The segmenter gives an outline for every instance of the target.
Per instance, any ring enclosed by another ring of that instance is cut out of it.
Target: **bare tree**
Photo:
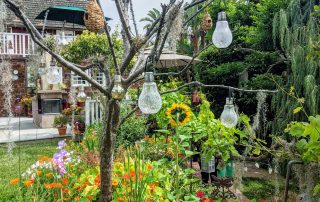
[[[105,103],[104,130],[102,137],[100,154],[101,158],[100,164],[101,178],[101,202],[112,202],[112,171],[114,147],[117,132],[121,123],[125,121],[127,117],[133,114],[136,108],[121,120],[120,117],[120,101],[112,98],[111,93],[114,84],[114,80],[110,73],[109,66],[105,65],[103,61],[96,60],[94,64],[83,66],[71,63],[65,59],[60,55],[49,48],[44,42],[44,38],[34,26],[20,7],[14,0],[2,0],[11,11],[22,21],[33,40],[38,46],[51,55],[58,62],[65,67],[83,78],[106,97]],[[121,64],[118,64],[118,59],[115,52],[111,36],[109,32],[107,23],[105,20],[105,30],[108,40],[115,69],[117,74],[122,76],[122,85],[126,92],[130,86],[137,81],[139,77],[144,71],[143,65],[132,72],[125,78],[123,77],[130,63],[138,52],[152,39],[154,39],[154,46],[149,56],[151,57],[153,62],[157,63],[170,31],[170,25],[177,13],[181,9],[189,9],[207,0],[201,0],[195,1],[191,4],[183,6],[183,1],[170,0],[169,4],[161,4],[161,16],[153,22],[143,36],[138,34],[138,31],[135,26],[136,35],[131,32],[129,20],[129,10],[130,0],[115,0],[116,7],[121,21],[122,29],[122,33],[125,49]],[[83,70],[92,68],[97,65],[105,74],[106,86],[101,85]],[[161,92],[164,94],[174,92],[190,85],[219,88],[229,88],[228,86],[218,85],[206,85],[196,81],[192,81],[177,88],[166,92]],[[179,75],[188,70],[192,63],[191,61],[182,71],[165,73],[165,75]],[[233,88],[235,90],[254,92],[264,91],[265,92],[273,93],[276,91],[260,90],[248,90]],[[133,9],[130,9],[133,15]],[[195,53],[194,58],[198,55]],[[132,23],[136,26],[136,22]]]

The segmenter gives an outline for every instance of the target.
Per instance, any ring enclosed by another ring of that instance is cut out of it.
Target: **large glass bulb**
[[[233,98],[226,98],[226,106],[225,104],[224,109],[221,115],[220,120],[223,125],[228,128],[231,128],[236,126],[238,121],[238,116],[236,112],[235,113],[235,108],[233,104]]]
[[[145,114],[153,114],[158,113],[162,106],[162,100],[159,92],[158,91],[156,83],[154,81],[154,77],[153,72],[146,72],[145,75],[145,83],[144,83],[142,91],[139,97],[138,104],[139,107],[141,111]]]
[[[112,98],[116,100],[122,100],[125,95],[125,91],[122,86],[121,81],[121,75],[115,75],[114,87],[113,88],[111,94],[112,92]]]
[[[67,45],[68,43],[67,39],[66,38],[65,33],[66,32],[62,31],[60,41],[60,45]]]
[[[212,39],[214,45],[218,48],[227,48],[232,43],[233,37],[232,33],[229,27],[228,21],[226,19],[226,14],[225,12],[222,12],[218,13],[218,20],[216,24],[216,27],[213,34]]]
[[[84,86],[81,86],[80,85],[79,90],[77,97],[78,102],[85,102],[87,97],[86,96],[85,92],[84,91]]]
[[[47,71],[46,76],[48,84],[59,84],[61,81],[61,75],[57,66],[56,67],[54,62],[51,62],[50,66]]]

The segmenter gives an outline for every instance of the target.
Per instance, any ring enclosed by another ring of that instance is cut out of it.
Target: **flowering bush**
[[[32,99],[29,97],[26,96],[22,98],[20,102],[22,105],[26,106],[30,107],[28,106],[31,106],[32,102]]]

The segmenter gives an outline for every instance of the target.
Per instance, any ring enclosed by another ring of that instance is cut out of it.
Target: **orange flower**
[[[64,178],[61,180],[64,185],[68,185],[69,181],[67,178]]]
[[[149,171],[153,169],[153,166],[152,165],[148,165],[147,168],[148,172]]]
[[[49,173],[45,174],[46,177],[49,178],[51,177],[51,173]]]
[[[87,197],[89,201],[92,201],[93,199],[93,197],[91,196],[89,196]]]
[[[100,183],[101,183],[100,179],[100,175],[97,175],[94,180],[94,184],[99,187],[100,187]]]
[[[151,195],[154,191],[155,189],[155,184],[151,183],[150,185],[149,183],[150,190]]]
[[[112,180],[112,184],[113,186],[117,186],[119,184],[117,180]]]
[[[78,194],[75,198],[76,201],[80,200],[80,196]]]
[[[29,180],[24,181],[24,185],[28,188],[31,187],[34,182],[35,181],[31,179]]]
[[[126,173],[125,173],[122,178],[126,180],[127,181],[130,179],[128,174]]]
[[[47,156],[42,156],[44,157],[39,158],[39,162],[42,163],[46,161],[50,161],[50,158]]]
[[[135,175],[135,174],[134,170],[131,170],[130,173],[130,177],[134,177]]]
[[[80,187],[77,187],[77,189],[79,192],[83,189],[82,186],[78,186]]]
[[[62,188],[62,184],[60,183],[52,183],[54,188]]]
[[[15,178],[15,179],[10,180],[10,184],[12,185],[16,185],[19,181],[19,178]]]
[[[70,190],[66,188],[62,188],[62,192],[65,193],[70,194],[71,191]]]
[[[44,187],[47,189],[52,189],[52,184],[48,184],[44,183]]]
[[[36,172],[37,176],[40,176],[42,173],[42,171],[38,170]]]
[[[56,188],[62,188],[62,184],[61,183],[57,183],[53,182],[55,183],[45,184],[44,183],[45,188],[49,189]]]

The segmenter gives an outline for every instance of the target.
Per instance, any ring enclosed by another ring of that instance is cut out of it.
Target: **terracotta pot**
[[[66,135],[66,133],[67,127],[65,126],[63,127],[57,127],[59,135],[62,136]]]

